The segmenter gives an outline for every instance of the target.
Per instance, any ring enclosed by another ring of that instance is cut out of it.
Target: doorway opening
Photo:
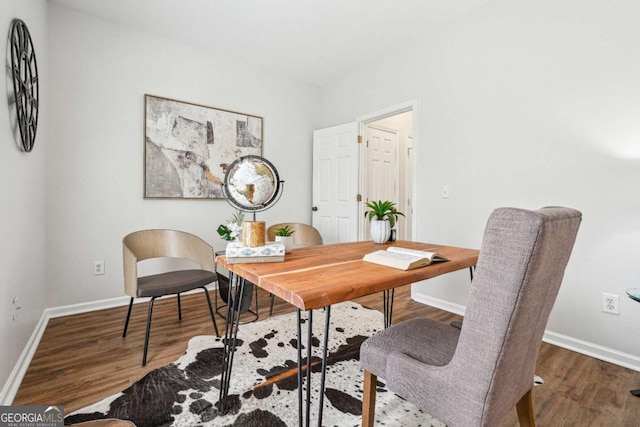
[[[400,218],[396,226],[398,240],[413,240],[415,226],[414,222],[415,214],[413,205],[415,184],[414,179],[414,169],[417,127],[415,118],[416,110],[415,100],[358,118],[360,133],[363,137],[360,158],[360,192],[363,200],[361,218],[366,208],[366,202],[373,200],[388,200],[395,203],[398,210],[406,215]],[[370,233],[367,221],[361,221],[360,240],[370,240]]]

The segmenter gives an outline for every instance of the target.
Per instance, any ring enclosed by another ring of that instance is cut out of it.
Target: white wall
[[[322,126],[333,126],[414,98],[418,99],[417,171],[418,192],[416,202],[418,240],[479,248],[486,219],[496,206],[514,206],[533,209],[547,205],[567,205],[581,210],[585,216],[548,329],[581,340],[640,356],[640,340],[635,339],[640,321],[640,305],[625,297],[625,289],[640,286],[638,263],[640,256],[640,51],[640,3],[633,0],[544,0],[520,2],[502,1],[482,9],[448,29],[416,44],[333,84],[322,92]],[[419,285],[416,296],[442,299],[450,303],[464,305],[469,288],[467,271]],[[621,316],[601,313],[601,292],[620,294]],[[443,184],[451,186],[451,200],[440,199],[440,191]]]
[[[45,308],[95,301],[123,295],[121,238],[136,229],[159,227],[182,229],[199,235],[217,248],[225,247],[214,230],[231,216],[233,209],[224,201],[170,200],[143,200],[144,93],[263,116],[264,120],[264,155],[274,163],[285,182],[284,194],[278,204],[258,217],[268,222],[292,221],[309,222],[311,201],[311,134],[319,125],[319,88],[263,73],[174,42],[132,30],[40,0],[12,0],[0,9],[0,33],[8,34],[12,17],[19,17],[27,22],[35,43],[41,79],[41,113],[35,149],[30,155],[20,152],[14,142],[8,108],[0,116],[0,130],[4,142],[0,147],[2,205],[0,255],[2,274],[0,289],[0,339],[1,345],[0,384],[7,380]],[[92,276],[93,260],[105,260],[105,276]],[[17,295],[21,307],[18,320],[13,322],[11,301]]]
[[[8,46],[6,42],[13,18],[19,18],[26,22],[34,44],[40,74],[40,101],[42,106],[34,149],[31,153],[22,152],[18,147],[19,132],[15,127],[15,112],[12,102],[1,102],[0,110],[0,237],[0,385],[7,379],[46,305],[45,247],[47,238],[45,227],[46,203],[46,187],[45,162],[48,151],[48,128],[47,107],[49,82],[48,78],[47,3],[43,0],[4,0],[0,9],[0,32],[4,46]],[[12,80],[8,74],[3,91],[3,100],[13,95]],[[12,299],[18,296],[18,319],[14,322]],[[14,136],[14,128],[18,137]],[[11,57],[7,54],[6,61]]]
[[[319,123],[319,89],[287,79],[265,74],[171,41],[132,30],[52,4],[51,8],[50,35],[52,98],[50,148],[47,161],[48,197],[47,226],[49,241],[47,269],[48,273],[49,307],[91,301],[123,295],[121,241],[123,236],[137,229],[161,227],[181,229],[197,234],[219,249],[224,247],[215,230],[230,217],[234,210],[225,201],[179,200],[143,200],[144,93],[261,116],[264,120],[264,155],[275,164],[285,182],[284,196],[275,207],[257,217],[269,222],[282,221],[310,222],[311,193],[311,134]],[[105,260],[105,276],[92,276],[93,260]]]

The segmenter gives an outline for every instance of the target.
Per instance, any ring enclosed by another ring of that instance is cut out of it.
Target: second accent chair
[[[581,220],[581,212],[567,208],[545,208],[535,211],[507,208],[494,210],[488,221],[461,329],[429,319],[414,319],[395,325],[372,336],[362,344],[360,356],[361,366],[365,369],[362,426],[372,426],[374,418],[376,382],[378,376],[386,381],[388,389],[408,400],[451,427],[497,426],[515,405],[521,426],[535,426],[532,398],[534,371],[542,337],[571,253]]]
[[[309,246],[323,245],[323,240],[321,235],[317,229],[310,225],[299,223],[280,223],[269,226],[267,230],[267,236],[269,241],[275,241],[275,234],[276,230],[284,226],[289,226],[294,231],[293,238],[294,245]]]
[[[208,291],[206,285],[216,282],[218,278],[215,268],[213,248],[203,240],[196,236],[188,233],[174,230],[159,229],[136,231],[123,238],[123,252],[125,292],[131,297],[122,337],[126,337],[128,325],[133,305],[134,298],[150,297],[145,338],[142,366],[146,365],[147,355],[154,300],[159,297],[174,294],[177,298],[179,320],[182,320],[180,293],[200,288],[204,289],[216,336],[220,336],[215,320]],[[186,259],[198,264],[199,268],[173,271],[141,277],[138,277],[137,266],[138,262],[153,258],[175,258]]]

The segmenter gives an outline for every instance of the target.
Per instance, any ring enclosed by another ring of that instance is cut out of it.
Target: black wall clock
[[[18,126],[24,151],[31,152],[34,145],[38,121],[39,101],[39,88],[37,62],[32,40],[26,25],[21,19],[13,19],[8,40],[11,47],[11,69]]]

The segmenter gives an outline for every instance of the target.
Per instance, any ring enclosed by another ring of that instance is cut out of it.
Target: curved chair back
[[[323,240],[321,235],[317,229],[310,225],[299,223],[278,223],[268,227],[267,232],[268,239],[271,241],[275,241],[275,232],[279,227],[288,226],[294,230],[293,239],[294,244],[297,245],[314,246],[323,244]]]
[[[166,257],[187,259],[199,264],[202,270],[215,272],[214,253],[212,247],[202,239],[192,234],[176,230],[162,229],[152,229],[133,232],[123,238],[123,252],[125,291],[128,295],[135,297],[138,280],[137,271],[137,262],[148,259]]]

